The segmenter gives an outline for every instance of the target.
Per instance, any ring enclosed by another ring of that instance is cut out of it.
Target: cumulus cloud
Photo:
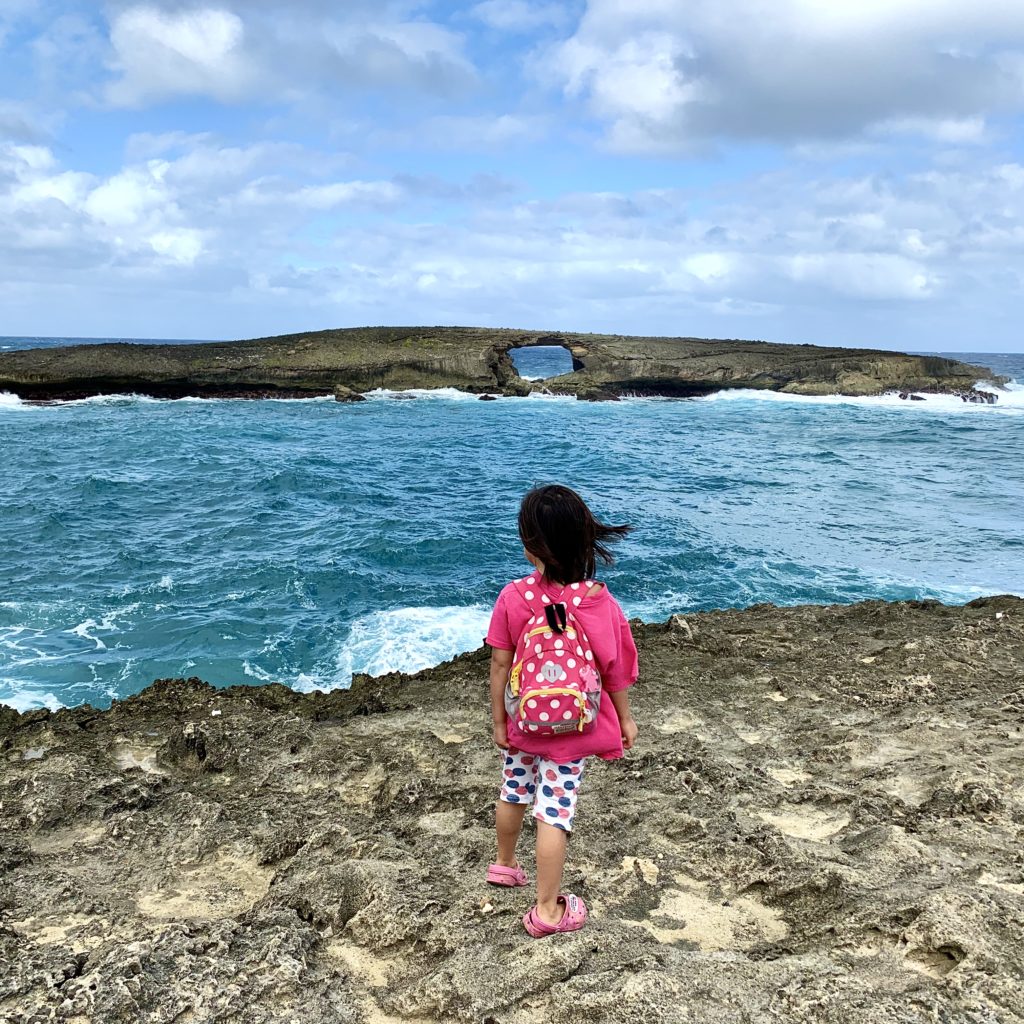
[[[30,280],[33,295],[62,293],[65,307],[100,310],[105,293],[131,294],[142,318],[179,295],[203,293],[204,328],[178,332],[236,336],[341,322],[470,322],[653,332],[938,347],[959,331],[990,330],[985,309],[1020,309],[1024,287],[1020,268],[1024,239],[1024,168],[1017,163],[932,170],[901,176],[866,174],[806,180],[788,172],[754,177],[723,195],[686,189],[570,192],[548,199],[526,198],[502,179],[469,176],[461,181],[414,174],[381,179],[338,173],[326,156],[282,143],[228,146],[209,135],[169,133],[132,139],[128,162],[115,173],[99,176],[64,166],[47,145],[6,145],[0,149],[0,218],[13,228],[0,241],[0,275],[9,282]],[[928,337],[914,341],[896,331],[896,323],[928,324]],[[198,299],[181,300],[172,315],[185,318]],[[864,336],[874,310],[883,334]]]
[[[462,52],[462,38],[442,25],[411,15],[408,4],[385,0],[378,4],[355,2],[341,6],[305,1],[287,6],[226,0],[217,5],[187,6],[148,3],[124,6],[114,11],[110,21],[111,69],[116,77],[107,85],[106,98],[115,105],[137,107],[179,96],[206,96],[228,104],[250,99],[277,101],[330,91],[331,87],[413,88],[444,95],[464,87],[474,79],[475,69]]]
[[[176,95],[207,95],[228,102],[242,98],[258,84],[259,75],[244,51],[245,29],[242,19],[229,10],[213,8],[176,11],[166,11],[154,6],[137,6],[118,13],[111,22],[110,40],[114,53],[112,68],[121,76],[108,86],[108,98],[115,104],[135,106]]]
[[[867,0],[857,4],[815,0],[724,0],[716,4],[685,5],[663,0],[591,0],[575,32],[535,64],[561,85],[568,96],[581,99],[606,130],[608,146],[625,152],[679,152],[722,139],[789,141],[850,138],[880,125],[950,141],[975,141],[989,116],[1024,107],[1024,79],[1020,64],[1024,41],[1024,8],[997,0],[980,0],[968,6],[948,0]]]

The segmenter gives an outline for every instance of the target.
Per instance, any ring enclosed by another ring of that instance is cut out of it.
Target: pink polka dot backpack
[[[601,684],[590,643],[572,612],[593,585],[591,580],[565,585],[558,601],[552,601],[538,588],[536,575],[514,581],[514,586],[530,609],[531,615],[517,645],[505,693],[506,712],[511,720],[510,739],[517,733],[544,735],[591,731],[597,718],[601,695]]]

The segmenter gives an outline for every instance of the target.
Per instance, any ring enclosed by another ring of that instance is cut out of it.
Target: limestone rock
[[[335,1024],[398,1022],[661,1024],[1020,1024],[1024,1021],[1023,719],[1024,601],[1005,595],[951,608],[932,601],[699,612],[636,628],[642,678],[633,695],[640,742],[621,762],[587,762],[565,884],[588,902],[592,915],[583,931],[537,941],[519,923],[533,892],[486,887],[500,761],[492,744],[483,648],[411,677],[357,678],[349,691],[302,694],[278,685],[215,688],[198,679],[163,680],[101,712],[86,708],[23,714],[0,708],[0,1019],[11,1024],[152,1024],[175,1021]],[[520,856],[533,874],[533,824],[528,818]]]
[[[509,353],[516,348],[540,345],[563,345],[571,352],[574,372],[543,382],[552,391],[598,402],[626,395],[700,396],[725,388],[759,388],[809,395],[838,394],[871,395],[893,391],[955,393],[971,401],[991,400],[974,387],[980,378],[1006,382],[988,369],[946,358],[857,349],[682,338],[655,338],[452,327],[381,327],[343,329],[242,341],[181,345],[102,344],[0,353],[0,390],[38,401],[130,392],[162,397],[259,397],[348,396],[379,388],[394,390],[452,387],[472,393],[528,394],[536,386],[518,376]]]

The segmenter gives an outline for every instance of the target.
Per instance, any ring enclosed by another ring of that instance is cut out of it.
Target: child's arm
[[[624,749],[632,749],[638,734],[638,728],[631,712],[628,693],[628,689],[611,691],[607,694],[611,699],[618,716]]]
[[[504,700],[504,692],[513,658],[514,651],[492,647],[490,670],[490,689],[491,697],[494,741],[497,746],[504,749],[508,747],[507,722]]]

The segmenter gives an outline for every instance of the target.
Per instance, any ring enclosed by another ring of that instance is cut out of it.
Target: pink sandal
[[[529,885],[529,878],[523,868],[519,865],[513,868],[506,867],[493,862],[489,867],[487,872],[486,881],[493,885],[505,887],[519,887]]]
[[[557,924],[551,925],[543,921],[538,915],[536,906],[532,907],[523,918],[523,924],[527,932],[534,938],[538,938],[558,933],[575,931],[582,927],[587,917],[587,909],[583,900],[574,894],[560,894],[558,901],[564,905],[564,911],[562,917]]]

